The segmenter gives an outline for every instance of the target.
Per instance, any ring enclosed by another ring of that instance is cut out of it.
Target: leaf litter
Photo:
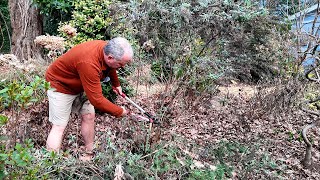
[[[213,170],[217,170],[217,165],[210,154],[211,150],[217,148],[222,141],[237,142],[245,145],[249,148],[259,144],[255,153],[262,156],[267,153],[274,162],[278,164],[278,167],[270,167],[269,171],[248,174],[244,174],[246,166],[242,163],[246,157],[240,155],[228,163],[233,165],[234,170],[232,179],[237,179],[241,177],[254,178],[275,178],[271,173],[279,173],[279,176],[285,179],[316,179],[320,178],[319,168],[320,160],[319,129],[310,129],[310,134],[313,139],[314,146],[313,151],[314,168],[306,169],[301,164],[305,151],[305,145],[300,136],[300,132],[306,124],[311,122],[314,117],[306,114],[295,107],[283,107],[278,111],[272,108],[265,108],[267,102],[262,102],[267,99],[261,98],[255,87],[237,84],[231,88],[225,87],[216,96],[204,97],[198,102],[194,102],[192,106],[181,108],[183,104],[180,99],[169,102],[167,97],[159,92],[152,94],[135,96],[134,99],[138,104],[161,117],[162,128],[154,127],[154,131],[158,130],[157,136],[152,143],[171,142],[178,146],[180,150],[193,159],[194,166],[199,168],[208,167]],[[145,143],[145,138],[149,124],[135,121],[129,118],[115,119],[105,114],[97,114],[96,129],[96,151],[103,151],[108,139],[116,144],[122,150],[141,153],[141,144]],[[47,103],[38,104],[41,108],[35,107],[30,116],[30,120],[27,126],[30,136],[38,147],[45,146],[46,137],[51,127],[47,119]],[[63,142],[63,149],[76,153],[84,146],[80,133],[80,123],[77,117],[73,116],[68,125]],[[117,104],[125,106],[134,112],[139,113],[126,102],[118,99]],[[185,161],[183,157],[176,157],[179,163],[184,165]],[[172,103],[171,109],[165,109],[166,105]],[[119,172],[119,178],[122,176],[118,166],[115,171]],[[262,96],[267,97],[267,93]]]

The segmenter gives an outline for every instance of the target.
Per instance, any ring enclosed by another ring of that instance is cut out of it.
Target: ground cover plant
[[[98,113],[96,118],[95,137],[95,158],[90,162],[81,162],[78,158],[84,149],[80,131],[79,117],[72,115],[64,136],[62,151],[58,153],[46,151],[45,144],[51,126],[48,120],[48,103],[45,95],[49,85],[43,78],[48,64],[42,64],[32,61],[22,63],[10,55],[0,55],[0,113],[0,179],[176,179],[317,179],[319,175],[320,156],[318,131],[313,128],[308,130],[308,141],[312,154],[310,163],[305,166],[305,139],[302,130],[306,123],[316,122],[317,115],[310,114],[310,110],[316,111],[320,108],[317,102],[311,102],[303,112],[300,107],[302,101],[317,99],[317,84],[305,80],[302,63],[310,52],[300,52],[296,58],[289,49],[297,42],[290,30],[291,25],[283,21],[254,1],[214,1],[210,0],[184,1],[173,0],[169,1],[158,0],[154,1],[77,0],[72,2],[67,0],[54,1],[38,0],[33,2],[57,29],[36,39],[35,43],[44,47],[44,52],[50,62],[74,45],[92,39],[107,39],[117,36],[123,36],[130,40],[135,50],[135,63],[118,73],[125,91],[137,103],[150,112],[160,120],[161,126],[138,121],[132,116],[116,119],[106,114]],[[110,94],[111,89],[109,83],[102,83],[104,93],[108,98],[138,114],[140,112],[123,99]],[[317,81],[317,71],[311,71],[306,76]],[[60,15],[65,15],[61,23],[54,23]],[[311,44],[316,46],[316,39],[310,39]]]

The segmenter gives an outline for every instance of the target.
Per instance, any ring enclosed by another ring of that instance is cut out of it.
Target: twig
[[[137,73],[138,75],[136,81],[136,90],[135,94],[139,93],[138,92],[138,88],[140,81],[139,83],[140,79],[140,72],[142,68],[142,66],[139,66],[137,69]],[[140,48],[138,52],[139,52],[138,59],[139,57],[139,62],[141,62],[141,50]]]
[[[96,175],[100,177],[98,178],[105,179],[101,176],[100,172],[97,172],[102,170],[98,168],[99,167],[93,166],[91,163],[87,164],[90,165],[86,167],[91,169],[89,170],[92,170],[95,174]]]
[[[300,108],[305,112],[318,116],[320,116],[320,113],[315,111],[310,110],[305,107],[308,103],[309,104],[319,101],[320,101],[320,96],[316,98],[316,99],[304,101],[305,102],[301,103]]]
[[[148,144],[150,148],[151,147],[150,143],[149,145],[151,136],[152,128],[152,124],[154,123],[149,123],[149,128],[145,137],[144,154],[147,150],[147,149]]]
[[[146,155],[141,157],[139,160],[143,159],[156,153],[159,151],[161,150],[159,149],[164,149],[165,148],[170,144],[167,144],[165,145],[161,148]]]
[[[308,139],[307,134],[307,133],[309,129],[314,127],[320,124],[318,119],[316,120],[310,124],[309,124],[303,128],[302,133],[302,137],[306,145],[306,151],[305,156],[302,162],[302,164],[306,167],[310,167],[312,164],[312,145]],[[305,107],[305,105],[316,102],[320,100],[320,96],[315,99],[306,101],[301,104],[301,109],[306,112],[317,116],[319,117],[320,115],[320,113],[315,111],[309,110]]]
[[[2,43],[0,44],[0,48],[1,50],[3,46],[5,41],[4,34],[0,23],[0,28],[2,39]]]
[[[315,29],[315,25],[317,22],[319,14],[318,15],[319,6],[319,2],[318,0],[317,7],[317,11],[315,13],[315,17],[313,21],[312,29],[311,33],[313,36]]]
[[[305,77],[309,80],[315,82],[319,82],[320,79],[319,78],[318,74],[316,70],[320,65],[320,59],[317,57],[314,58],[317,60],[317,61],[315,65],[305,73]],[[317,77],[318,78],[315,78],[309,77],[309,74],[314,71],[315,71],[316,71]],[[317,99],[316,101],[318,101]]]
[[[219,33],[214,34],[216,35],[212,35],[212,38],[204,45],[202,49],[198,55],[198,57],[199,57],[211,42],[216,38]]]
[[[314,127],[318,125],[319,121],[314,121],[314,122],[304,127],[302,131],[302,137],[307,146],[306,147],[306,151],[304,159],[302,162],[302,164],[306,167],[310,167],[312,164],[312,142],[311,144],[307,137],[307,132],[309,129]]]
[[[37,177],[39,180],[41,177],[45,177],[44,176],[57,171],[57,169],[55,169],[44,173]]]

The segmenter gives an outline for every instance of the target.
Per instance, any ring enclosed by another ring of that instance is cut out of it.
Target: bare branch
[[[305,156],[302,162],[302,164],[306,167],[310,167],[312,164],[312,144],[309,140],[307,136],[307,132],[309,129],[319,125],[319,121],[318,120],[304,127],[302,131],[302,137],[307,146],[306,147],[306,151]]]
[[[316,61],[316,62],[311,69],[310,69],[305,73],[305,77],[309,80],[313,82],[320,82],[320,80],[318,74],[316,70],[320,65],[320,61],[319,57],[315,57]],[[311,72],[312,72],[315,71],[317,76],[317,78],[313,78],[309,76]]]

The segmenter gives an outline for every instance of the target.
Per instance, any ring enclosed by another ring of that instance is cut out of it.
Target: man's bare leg
[[[56,125],[52,125],[52,127],[47,139],[46,146],[46,147],[48,150],[58,152],[60,149],[62,141],[64,131],[66,127],[64,126]]]
[[[81,133],[84,139],[86,151],[89,154],[83,155],[85,156],[80,157],[80,160],[87,161],[91,160],[93,156],[94,155],[89,153],[93,151],[94,140],[95,132],[95,115],[94,113],[91,113],[87,114],[83,114],[82,117],[81,129]]]

